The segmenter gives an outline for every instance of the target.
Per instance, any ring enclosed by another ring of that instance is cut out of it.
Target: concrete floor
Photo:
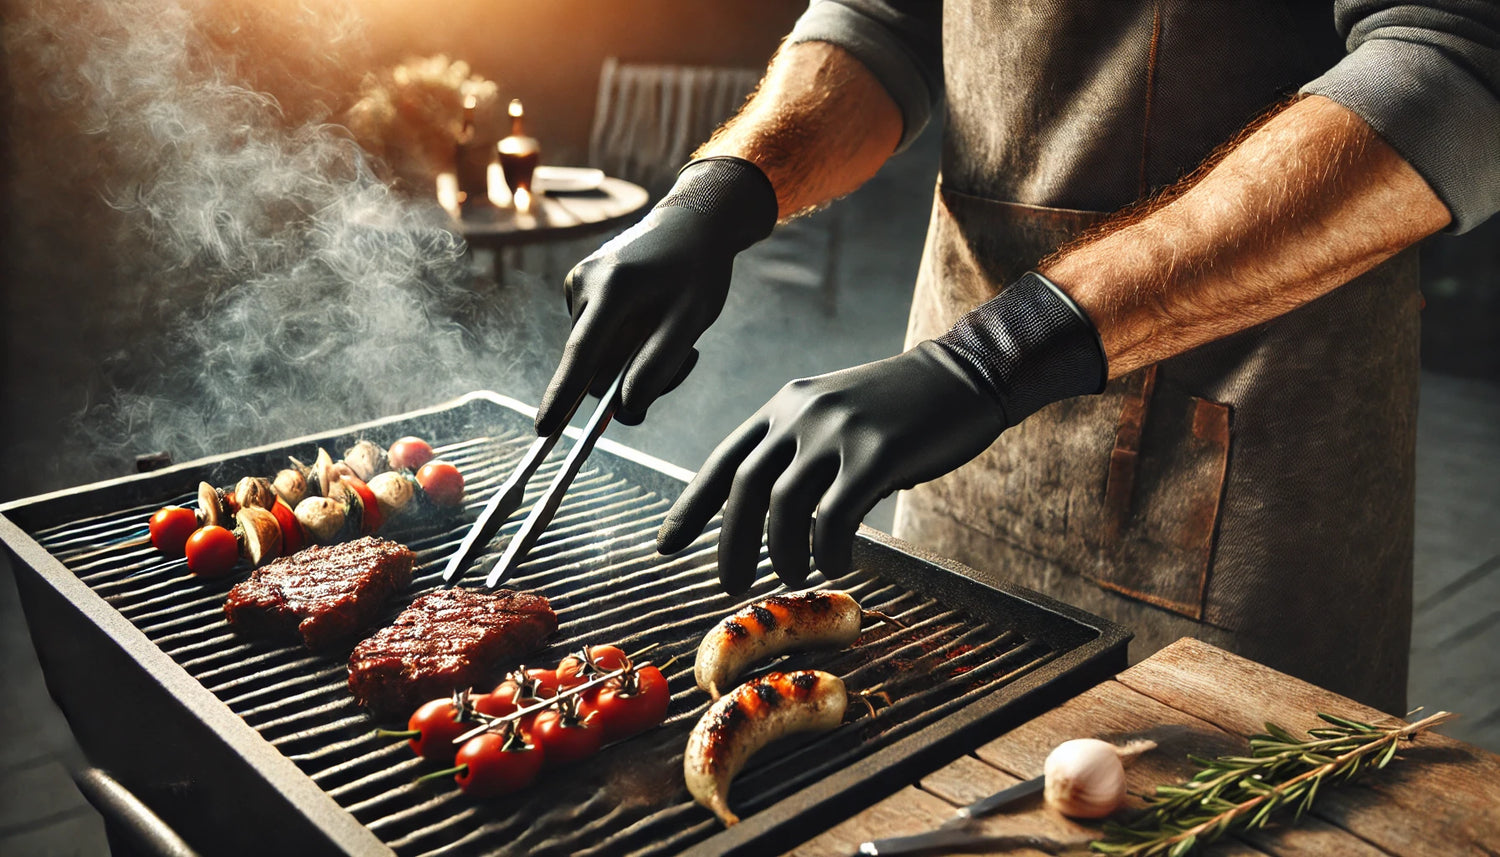
[[[739,260],[736,286],[720,323],[701,341],[702,362],[682,388],[658,404],[643,427],[611,427],[610,438],[694,470],[718,441],[789,379],[865,362],[899,351],[929,203],[937,146],[930,134],[846,203],[793,226]],[[1500,752],[1500,626],[1495,612],[1500,596],[1500,385],[1425,374],[1419,446],[1416,637],[1413,642],[1412,703],[1466,714],[1446,732]],[[64,773],[76,753],[44,691],[7,569],[0,571],[0,683],[7,691],[0,704],[0,854],[97,854],[106,850],[101,826]],[[568,253],[586,248],[522,253],[494,297],[531,306],[526,352],[538,355],[536,364],[510,367],[496,389],[526,401],[537,400],[565,334],[566,322],[556,284]],[[826,219],[842,217],[835,311],[824,312],[824,284],[819,275],[828,248]],[[889,508],[878,508],[869,519],[876,526],[889,526]],[[486,269],[488,260],[475,259],[475,271]]]

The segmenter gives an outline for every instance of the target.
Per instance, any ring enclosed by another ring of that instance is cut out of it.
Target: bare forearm
[[[1293,104],[1247,138],[1189,190],[1144,217],[1131,220],[1044,263],[1042,269],[1083,307],[1100,331],[1112,376],[1119,376],[1283,314],[1332,290],[1450,222],[1449,212],[1418,173],[1350,110],[1316,95]]]
[[[784,218],[851,192],[875,174],[896,147],[902,132],[902,119],[896,104],[863,65],[841,49],[823,42],[803,42],[785,46],[777,54],[758,90],[742,111],[699,150],[698,155],[735,155],[753,161],[767,174],[776,190],[780,216]]]

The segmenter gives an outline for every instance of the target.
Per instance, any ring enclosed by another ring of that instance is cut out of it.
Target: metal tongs
[[[572,482],[617,410],[624,373],[623,369],[603,395],[583,430],[583,435],[569,452],[546,492],[532,508],[517,534],[509,543],[501,558],[486,578],[485,587],[497,587],[511,576],[551,522]],[[505,522],[522,504],[526,486],[562,435],[583,401],[581,396],[555,433],[535,439],[513,474],[487,503],[455,554],[449,561],[442,575],[445,585],[452,585],[460,579],[464,570],[483,552]]]

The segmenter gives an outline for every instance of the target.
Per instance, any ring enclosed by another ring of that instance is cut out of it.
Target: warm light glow
[[[470,94],[465,97],[464,106],[466,110],[474,110],[477,106],[477,96]]]
[[[512,99],[508,108],[508,115],[511,117],[521,117],[523,114],[523,109],[521,99]]]
[[[515,191],[514,196],[515,207],[518,212],[525,213],[529,213],[532,208],[533,198],[530,192],[524,188],[520,188]]]
[[[439,173],[436,179],[436,194],[439,204],[453,216],[457,218],[460,212],[460,198],[456,174],[452,172]],[[491,181],[491,188],[495,184]]]

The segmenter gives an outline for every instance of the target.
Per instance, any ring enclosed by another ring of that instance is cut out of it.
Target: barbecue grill
[[[466,507],[452,519],[414,523],[382,533],[414,548],[419,562],[409,595],[431,589],[480,507],[508,475],[532,439],[532,409],[494,393],[476,393],[436,408],[0,506],[0,537],[16,558],[18,588],[50,687],[90,760],[125,784],[196,848],[211,853],[582,854],[769,853],[803,840],[972,746],[1123,669],[1128,632],[1101,619],[923,553],[872,530],[861,531],[853,574],[832,581],[814,573],[810,584],[852,591],[867,608],[898,617],[906,627],[871,623],[850,650],[792,655],[780,668],[820,668],[841,676],[853,690],[883,691],[889,698],[830,733],[789,739],[755,757],[730,792],[743,823],[726,829],[687,795],[680,770],[685,737],[709,703],[692,678],[692,654],[703,634],[722,617],[778,587],[764,555],[758,585],[743,597],[718,590],[713,529],[678,557],[656,555],[653,535],[689,473],[604,439],[579,475],[557,516],[509,585],[546,594],[559,615],[560,632],[529,662],[550,665],[585,643],[620,642],[628,651],[658,643],[653,662],[684,655],[665,669],[673,695],[666,723],[571,767],[550,769],[525,793],[487,802],[469,798],[448,781],[412,782],[438,766],[413,757],[403,742],[378,738],[345,687],[348,649],[315,655],[297,645],[240,638],[224,622],[221,603],[232,581],[198,580],[143,540],[148,516],[165,503],[191,504],[199,480],[225,486],[245,475],[275,473],[291,454],[306,459],[320,444],[336,454],[362,436],[384,444],[409,433],[426,437],[468,477]],[[520,521],[516,515],[460,584],[477,587]],[[527,505],[544,489],[570,442],[563,442],[531,483]],[[388,620],[410,599],[390,605]]]

